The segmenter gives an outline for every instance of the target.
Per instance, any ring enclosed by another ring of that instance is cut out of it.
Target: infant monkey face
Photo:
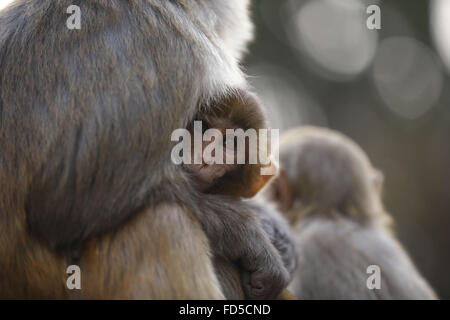
[[[225,119],[216,119],[212,122],[199,120],[194,122],[193,126],[188,130],[191,134],[191,158],[193,162],[189,164],[185,164],[186,169],[194,175],[197,184],[200,190],[204,191],[211,187],[222,177],[228,173],[238,169],[237,158],[238,152],[245,152],[245,149],[238,151],[237,144],[237,137],[229,131],[235,132],[230,128],[233,124]]]
[[[231,181],[236,184],[247,185],[249,189],[244,197],[250,197],[257,193],[276,172],[278,168],[266,153],[270,148],[270,140],[267,136],[267,129],[256,130],[252,128],[247,129],[239,128],[237,124],[228,119],[215,117],[204,120],[197,120],[188,128],[191,136],[190,142],[192,146],[190,150],[192,163],[185,164],[185,168],[194,176],[195,182],[201,191],[213,191],[218,184]],[[259,167],[264,168],[270,174],[263,174],[256,169]],[[254,172],[250,178],[246,174],[247,168]]]

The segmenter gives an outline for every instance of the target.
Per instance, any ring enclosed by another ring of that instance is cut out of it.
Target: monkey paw
[[[259,210],[258,213],[262,226],[264,230],[267,234],[272,244],[277,250],[281,257],[285,267],[289,273],[290,273],[292,277],[296,269],[297,259],[295,249],[295,243],[290,229],[286,222],[278,216],[276,212],[271,212],[266,209],[264,210]]]
[[[244,291],[247,299],[261,300],[264,299],[276,299],[282,291],[288,284],[290,277],[288,272],[280,262],[275,265],[271,265],[270,260],[266,260],[266,265],[262,268],[256,270],[252,272],[248,271],[242,274]]]

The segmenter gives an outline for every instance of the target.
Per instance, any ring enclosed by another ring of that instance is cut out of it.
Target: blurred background
[[[382,0],[253,0],[253,14],[256,25],[256,38],[245,61],[245,68],[250,76],[250,81],[266,105],[273,128],[284,130],[297,125],[310,124],[328,127],[342,132],[356,141],[368,154],[374,165],[385,173],[384,201],[387,210],[393,215],[397,234],[421,272],[436,290],[441,299],[450,299],[450,45],[450,0]],[[381,30],[368,30],[366,23],[371,14],[366,13],[367,6],[377,4],[381,10]]]

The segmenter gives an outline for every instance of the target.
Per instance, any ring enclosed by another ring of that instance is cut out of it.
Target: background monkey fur
[[[230,264],[238,263],[239,270],[251,280],[243,284],[247,298],[274,298],[287,283],[288,275],[279,256],[250,207],[235,194],[204,194],[195,189],[191,175],[170,161],[171,133],[178,128],[185,128],[201,113],[217,104],[231,108],[243,103],[255,114],[248,126],[258,128],[266,125],[257,99],[249,92],[238,62],[251,35],[251,25],[247,11],[248,1],[137,0],[43,1],[19,0],[0,12],[0,192],[0,298],[97,298],[198,299],[225,298],[211,259],[211,253]],[[69,291],[66,287],[66,267],[71,264],[79,264],[82,271],[82,290]],[[66,26],[66,10],[72,4],[81,8],[81,30],[69,30]]]
[[[390,229],[391,218],[384,209],[381,200],[382,174],[372,166],[365,153],[353,142],[341,134],[326,129],[311,127],[301,127],[286,132],[282,137],[280,143],[280,174],[264,195],[275,201],[292,225],[297,248],[298,264],[294,279],[289,287],[299,299],[435,299],[436,295],[418,271],[404,249],[395,238]],[[369,265],[378,265],[381,271],[381,289],[368,290],[366,281],[370,275],[365,272]]]

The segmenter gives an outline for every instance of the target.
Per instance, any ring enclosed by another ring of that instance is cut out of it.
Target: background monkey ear
[[[374,169],[374,173],[372,179],[372,183],[378,193],[381,194],[383,188],[384,182],[384,175],[380,170],[376,169]]]
[[[293,202],[293,190],[286,173],[283,169],[280,169],[278,175],[273,183],[273,187],[275,188],[275,201],[279,204],[279,209],[283,211],[287,211],[292,208]]]

